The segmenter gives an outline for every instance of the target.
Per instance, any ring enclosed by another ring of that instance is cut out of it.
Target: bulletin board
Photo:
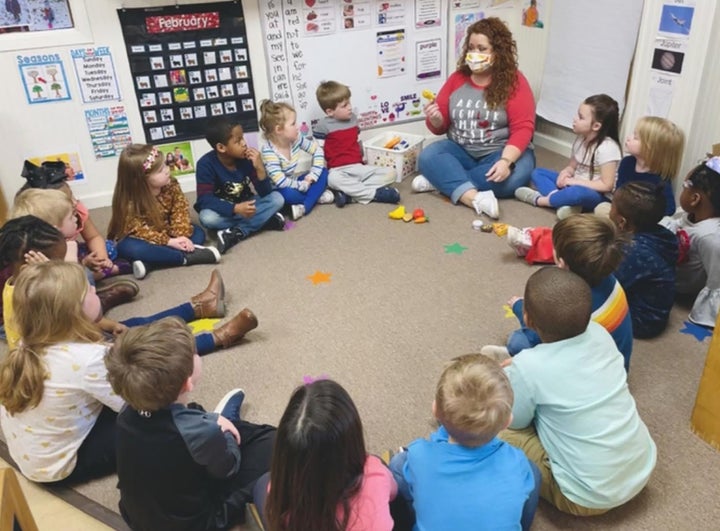
[[[118,10],[136,95],[146,136],[150,143],[201,138],[205,136],[206,123],[211,116],[232,115],[238,117],[245,131],[258,131],[257,118],[243,7],[239,1]]]
[[[373,0],[258,0],[263,28],[263,38],[268,67],[270,93],[273,100],[290,102],[295,108],[300,129],[306,133],[324,113],[316,101],[315,92],[321,81],[334,80],[349,86],[352,92],[352,104],[362,129],[422,119],[422,107],[428,103],[420,94],[426,89],[437,92],[446,79],[448,0],[401,0],[388,2]]]

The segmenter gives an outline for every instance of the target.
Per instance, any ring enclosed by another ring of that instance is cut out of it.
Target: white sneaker
[[[530,228],[520,228],[509,225],[507,235],[507,242],[509,246],[513,248],[518,256],[522,257],[526,256],[532,245],[532,239],[530,233]]]
[[[529,187],[519,187],[515,190],[514,195],[517,199],[533,206],[537,206],[537,198],[541,197],[541,193]]]
[[[300,204],[296,204],[298,205],[291,205],[291,216],[293,220],[297,220],[302,217],[305,213],[305,210],[304,205]]]
[[[478,191],[472,202],[477,214],[479,215],[483,213],[494,219],[499,219],[499,207],[497,199],[492,191]]]
[[[318,204],[329,204],[334,202],[334,195],[333,193],[330,189],[326,189],[321,195],[318,200]]]
[[[415,177],[412,181],[411,186],[412,191],[417,193],[421,193],[426,192],[435,191],[436,189],[430,182],[427,178],[420,174]]]
[[[480,350],[480,354],[484,355],[492,359],[493,359],[499,363],[506,360],[511,358],[508,350],[506,346],[492,345],[484,345]]]
[[[560,206],[556,211],[556,215],[558,220],[562,220],[574,214],[582,213],[582,206]]]
[[[144,279],[147,274],[147,270],[145,265],[141,260],[136,260],[132,262],[133,274],[136,279]]]

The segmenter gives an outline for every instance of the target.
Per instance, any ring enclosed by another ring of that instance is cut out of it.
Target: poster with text
[[[208,119],[218,116],[231,115],[238,119],[246,131],[258,131],[256,107],[243,10],[240,2],[215,2],[161,7],[118,10],[136,95],[147,140],[152,144],[204,138]]]
[[[29,104],[56,102],[71,99],[63,63],[59,54],[51,53],[26,56],[21,55],[17,56],[18,65],[27,100]]]
[[[71,49],[71,54],[77,77],[80,90],[84,103],[92,103],[110,100],[120,100],[121,98],[112,58],[109,47],[97,47],[95,48],[87,48]]]
[[[404,29],[395,31],[377,32],[376,36],[377,54],[377,72],[378,78],[387,78],[406,74],[406,42]]]
[[[94,151],[96,159],[111,157],[119,155],[123,148],[132,141],[127,115],[124,106],[118,105],[111,107],[107,107],[85,110],[85,117]]]

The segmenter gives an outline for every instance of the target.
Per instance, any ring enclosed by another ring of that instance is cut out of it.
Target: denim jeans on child
[[[284,203],[284,199],[278,191],[274,191],[265,196],[253,196],[250,200],[254,200],[256,211],[254,215],[247,218],[237,214],[229,217],[221,215],[217,211],[210,209],[202,209],[199,213],[199,218],[200,222],[205,228],[215,230],[221,230],[233,227],[240,229],[246,237],[260,230],[271,217],[283,207]]]
[[[154,244],[142,239],[131,237],[125,237],[117,243],[118,252],[121,257],[129,261],[141,260],[147,264],[151,264],[158,267],[183,265],[185,260],[185,253],[179,250],[166,246]],[[193,233],[190,238],[195,245],[202,245],[206,237],[203,229],[198,226],[193,224]]]
[[[525,323],[523,317],[523,300],[520,299],[513,304],[512,310],[521,325],[521,328],[511,333],[508,339],[507,346],[509,354],[513,356],[525,349],[531,348],[543,342],[535,330],[528,328]]]
[[[501,182],[488,182],[485,174],[503,155],[501,150],[489,154],[477,160],[467,153],[463,147],[451,140],[443,139],[432,143],[422,150],[418,160],[419,170],[441,193],[449,197],[453,203],[457,203],[461,196],[469,190],[474,189],[481,191],[492,190],[497,197],[502,198],[513,197],[515,191],[518,187],[527,185],[532,171],[535,166],[535,158],[534,151],[529,148],[525,150],[507,179]]]

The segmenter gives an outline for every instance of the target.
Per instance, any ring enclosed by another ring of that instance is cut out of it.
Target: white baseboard
[[[572,144],[568,142],[546,134],[542,133],[536,131],[533,138],[533,143],[538,146],[562,155],[569,155],[572,148]]]

